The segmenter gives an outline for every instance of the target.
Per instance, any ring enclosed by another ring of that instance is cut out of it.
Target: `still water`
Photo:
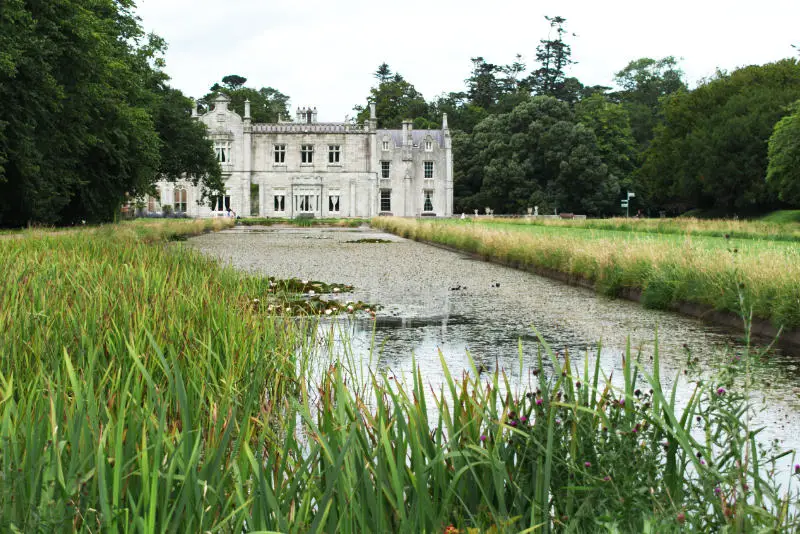
[[[366,315],[324,321],[320,327],[321,336],[336,340],[334,348],[399,380],[409,377],[415,361],[425,381],[437,392],[444,378],[439,357],[440,351],[454,377],[470,368],[468,355],[486,370],[504,370],[516,384],[524,386],[537,359],[538,334],[557,352],[568,351],[574,361],[599,354],[604,375],[622,377],[622,356],[628,342],[646,367],[651,360],[657,332],[663,384],[666,389],[678,378],[680,395],[689,395],[692,375],[708,377],[745,350],[738,334],[669,312],[646,310],[636,303],[605,298],[587,290],[370,229],[239,228],[193,238],[189,245],[240,269],[281,278],[297,278],[353,285],[354,292],[335,296],[341,300],[358,300],[381,305],[374,319]],[[761,410],[754,416],[757,424],[764,427],[762,442],[777,440],[782,449],[800,448],[800,363],[800,350],[773,351],[753,363],[754,402]],[[688,375],[683,374],[690,358],[698,361]],[[355,243],[359,240],[378,238],[390,243]]]

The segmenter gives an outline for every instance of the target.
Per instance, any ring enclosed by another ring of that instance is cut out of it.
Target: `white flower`
[[[330,309],[326,309],[325,311],[325,315],[330,315],[332,312],[332,310]]]
[[[309,290],[308,293],[308,295],[312,296],[315,295],[315,291],[313,290]]]
[[[333,288],[333,293],[337,293],[341,290],[337,287]]]
[[[352,305],[348,305],[347,308],[348,312],[352,312],[354,311],[354,307]]]
[[[254,303],[258,303],[259,301],[259,299],[258,298],[254,298],[253,301]]]

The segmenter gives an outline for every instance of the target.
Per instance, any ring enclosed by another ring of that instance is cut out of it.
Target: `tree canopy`
[[[290,97],[271,87],[264,87],[257,89],[244,86],[248,78],[233,74],[222,77],[221,84],[217,83],[213,84],[209,93],[197,101],[200,105],[208,107],[220,93],[226,94],[231,100],[231,108],[241,116],[244,116],[245,101],[249,100],[251,104],[251,119],[257,123],[274,123],[281,119],[287,119],[289,115],[288,104]]]
[[[187,159],[187,151],[212,152],[202,130],[193,125],[179,136],[158,129],[166,123],[158,117],[173,116],[179,124],[173,126],[178,130],[191,122],[185,98],[167,86],[160,55],[165,45],[162,39],[143,32],[129,2],[109,0],[65,0],[58,2],[36,2],[28,0],[7,0],[0,11],[0,193],[8,200],[0,206],[0,226],[18,226],[32,223],[69,224],[79,220],[100,221],[113,219],[126,199],[149,192],[160,171],[169,168],[174,176],[182,167],[213,186],[218,186],[218,166],[215,161],[195,155]]]
[[[800,99],[792,107],[793,112],[777,122],[769,140],[768,154],[767,181],[779,200],[795,206],[800,206]]]

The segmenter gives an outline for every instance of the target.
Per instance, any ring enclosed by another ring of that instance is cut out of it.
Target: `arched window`
[[[185,213],[187,210],[187,200],[188,196],[185,188],[176,188],[174,191],[174,200],[173,204],[175,212],[181,213]]]

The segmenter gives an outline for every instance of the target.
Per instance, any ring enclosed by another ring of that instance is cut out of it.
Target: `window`
[[[274,195],[274,212],[285,212],[285,195],[283,193]]]
[[[431,161],[425,161],[424,164],[424,178],[427,179],[432,179],[434,176],[434,163]]]
[[[308,164],[313,163],[313,145],[301,145],[301,163]]]
[[[336,164],[340,163],[340,159],[341,149],[340,145],[329,145],[329,164]]]
[[[389,178],[390,174],[390,162],[388,161],[381,161],[381,178]]]
[[[148,212],[153,213],[157,212],[159,209],[161,195],[160,190],[156,188],[153,196],[148,197]]]
[[[250,216],[258,216],[260,212],[260,184],[250,183]]]
[[[382,150],[384,151],[388,151],[389,149],[389,142],[384,140],[382,143]]]
[[[211,196],[211,207],[213,211],[226,211],[230,210],[230,196],[227,195],[223,196]]]
[[[275,144],[274,147],[274,162],[280,164],[286,163],[285,162],[286,148],[286,144]]]
[[[329,202],[329,206],[328,208],[329,212],[340,212],[340,196],[337,194],[332,194],[328,196]]]
[[[230,141],[215,141],[215,152],[217,160],[221,163],[231,163],[231,156]]]
[[[181,213],[185,213],[187,209],[187,193],[186,189],[182,188],[176,188],[174,191],[174,200],[173,204],[175,212]]]
[[[296,211],[303,212],[310,212],[319,211],[319,195],[309,195],[303,194],[301,195],[295,195],[295,203]]]
[[[432,151],[433,145],[432,141],[430,140],[426,140],[424,145],[425,149],[425,151],[430,152]]]
[[[433,191],[427,190],[424,193],[424,204],[423,211],[430,212],[434,211],[432,200],[433,195]]]
[[[385,212],[391,212],[391,190],[381,190],[380,197],[380,211]]]

